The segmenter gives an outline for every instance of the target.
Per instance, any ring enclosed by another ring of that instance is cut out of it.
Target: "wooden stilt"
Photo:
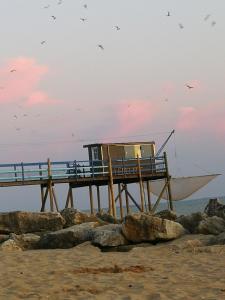
[[[68,208],[69,207],[70,197],[70,187],[68,190],[66,203],[65,206],[65,208]]]
[[[126,206],[127,214],[131,213],[130,212],[129,202],[128,193],[127,194],[128,191],[126,183],[125,186],[125,192]]]
[[[122,196],[121,193],[122,193],[121,189],[121,185],[119,182],[118,187],[118,194],[119,198],[120,212],[120,217],[122,221],[124,215],[123,210],[122,200]]]
[[[126,190],[126,194],[128,195],[131,200],[139,210],[140,211],[142,211],[140,206],[139,205],[129,192],[130,191]]]
[[[154,213],[156,209],[157,208],[160,201],[165,191],[168,186],[168,181],[166,180],[165,184],[156,202],[152,209],[152,213]]]
[[[41,187],[41,202],[43,206],[44,198],[44,188],[42,184]]]
[[[41,212],[44,212],[45,210],[46,201],[48,196],[48,192],[49,192],[48,188],[46,188],[45,193],[43,200],[42,207],[41,208]]]
[[[52,187],[52,191],[54,202],[57,212],[59,212],[59,209],[56,195],[54,188],[55,187]]]
[[[109,148],[109,146],[107,146],[108,163],[109,165],[109,180],[110,186],[111,200],[112,206],[111,204],[112,209],[112,213],[115,218],[117,217],[116,214],[116,207],[114,195],[113,186],[113,179],[112,164]]]
[[[93,186],[89,185],[89,189],[90,203],[90,209],[92,216],[94,214],[94,210],[93,199],[93,194],[92,187]]]
[[[73,191],[72,187],[70,185],[69,189],[70,197],[70,204],[71,208],[74,208],[74,204]]]
[[[48,187],[50,199],[50,209],[52,213],[54,210],[54,202],[52,188],[52,180],[51,167],[51,163],[49,157],[47,161],[48,169]]]
[[[168,184],[167,187],[169,199],[169,204],[170,210],[174,211],[173,210],[173,205],[172,196],[171,189],[170,180],[171,176],[169,175],[168,164],[166,152],[164,152],[164,158],[166,170],[167,180]]]
[[[97,190],[97,197],[98,211],[99,213],[101,210],[101,206],[100,191],[100,187],[98,186],[96,186]]]
[[[152,208],[151,201],[151,196],[150,187],[150,183],[149,179],[146,183],[147,187],[147,192],[148,206],[148,211],[150,212]]]
[[[112,208],[111,195],[110,186],[108,183],[108,209],[109,207],[108,212],[111,216],[112,214]]]
[[[144,195],[143,184],[141,172],[141,168],[139,155],[137,155],[137,162],[138,168],[139,184],[140,189],[141,203],[141,211],[144,212]]]
[[[118,198],[119,200],[120,195],[119,192],[115,199],[115,202],[117,202]],[[121,195],[122,193],[125,189],[124,185],[121,190]]]

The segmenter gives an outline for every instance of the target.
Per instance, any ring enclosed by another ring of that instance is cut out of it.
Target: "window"
[[[99,151],[98,147],[92,147],[92,160],[99,160]]]

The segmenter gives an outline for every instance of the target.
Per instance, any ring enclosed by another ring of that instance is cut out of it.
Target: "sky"
[[[225,22],[224,18],[225,2],[221,0],[214,1],[210,0],[187,1],[175,0],[110,0],[0,0],[0,34],[1,38],[0,63],[1,146],[1,163],[45,161],[49,157],[53,160],[61,160],[88,159],[86,151],[82,148],[83,144],[99,141],[114,141],[155,140],[158,149],[173,128],[177,131],[167,146],[170,171],[173,176],[184,176],[217,173],[223,174],[193,197],[206,197],[225,195],[224,185],[225,117],[225,57]],[[4,189],[0,190],[0,209],[36,209],[39,204],[39,190],[36,188]],[[59,191],[61,203],[66,198],[63,186]],[[80,198],[87,197],[79,194]],[[186,85],[194,87],[189,89]]]

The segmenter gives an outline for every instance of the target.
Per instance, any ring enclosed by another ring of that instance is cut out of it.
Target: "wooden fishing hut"
[[[116,203],[119,199],[120,216],[122,219],[124,215],[123,208],[122,197],[123,191],[125,195],[126,213],[130,213],[130,201],[136,206],[138,210],[142,212],[146,211],[151,212],[155,211],[162,196],[167,188],[169,196],[169,209],[173,209],[171,196],[168,167],[166,154],[165,151],[162,157],[156,157],[155,142],[151,141],[152,142],[138,142],[116,143],[99,143],[84,145],[83,147],[88,149],[89,160],[92,165],[92,172],[99,177],[107,175],[109,179],[107,184],[105,181],[103,185],[108,184],[108,201],[109,213],[116,217]],[[165,178],[165,185],[162,192],[153,208],[151,202],[150,181],[153,180],[162,179]],[[139,183],[140,195],[140,201],[136,201],[128,190],[128,184],[132,183]],[[102,184],[101,179],[97,185],[96,183],[97,190],[98,206],[98,210],[100,210],[100,193],[99,188]],[[118,184],[118,193],[116,198],[114,192],[114,184]],[[93,203],[93,199],[92,186],[89,186],[91,203]]]

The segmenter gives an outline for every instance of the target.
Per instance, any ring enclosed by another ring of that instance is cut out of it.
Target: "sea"
[[[210,198],[202,198],[198,199],[192,199],[188,200],[176,201],[173,202],[174,206],[174,209],[177,215],[178,216],[183,215],[187,215],[196,212],[204,212],[204,210],[209,201]],[[168,205],[167,201],[162,201],[158,206],[157,211],[168,209]],[[223,196],[217,198],[220,203],[225,205],[225,196]],[[132,212],[138,212],[137,208],[136,207],[132,205],[133,206],[130,206]],[[117,215],[119,215],[119,210],[117,207]],[[125,207],[124,210],[125,212]]]

